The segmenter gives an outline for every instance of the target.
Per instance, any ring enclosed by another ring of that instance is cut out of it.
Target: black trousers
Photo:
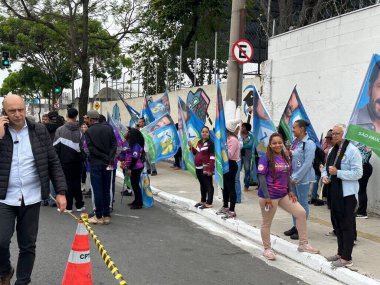
[[[229,160],[229,172],[223,175],[223,182],[224,186],[223,193],[223,207],[226,208],[228,207],[228,202],[230,202],[230,206],[229,209],[231,211],[235,211],[236,197],[235,183],[235,179],[238,168],[237,162],[233,160]]]
[[[64,172],[68,189],[66,193],[67,205],[67,210],[72,210],[73,206],[73,200],[75,197],[75,205],[77,209],[81,208],[84,206],[83,197],[82,193],[81,188],[82,165],[80,164],[76,165],[74,164],[69,167],[64,166],[62,167]]]
[[[331,209],[331,219],[334,230],[337,237],[338,246],[338,250],[337,254],[342,258],[346,260],[352,260],[352,253],[354,242],[355,236],[354,221],[355,213],[355,209],[357,202],[355,195],[351,195],[344,198],[344,212],[338,212]]]
[[[371,177],[373,170],[373,166],[369,163],[365,163],[367,164],[363,164],[363,175],[361,179],[359,179],[359,191],[358,195],[359,201],[359,206],[357,212],[357,214],[363,215],[367,215],[367,200],[368,202],[367,193],[367,187],[370,176]]]
[[[180,163],[182,159],[182,150],[180,147],[174,157],[175,159],[174,167],[175,165],[175,167],[179,167],[179,168],[181,167]]]
[[[26,206],[11,206],[1,203],[0,204],[0,276],[9,272],[11,268],[9,247],[16,223],[17,240],[18,242],[19,252],[16,275],[17,279],[15,285],[25,285],[31,283],[31,276],[34,264],[35,258],[36,238],[37,240],[40,208],[40,203]]]
[[[139,206],[143,206],[142,192],[140,186],[140,179],[143,168],[139,168],[141,169],[133,169],[131,172],[131,185],[134,193],[135,199],[133,202],[134,205]]]
[[[196,174],[200,184],[201,200],[201,202],[207,202],[207,204],[212,205],[213,201],[214,189],[212,180],[212,176],[208,176],[204,174],[203,173],[203,169],[196,169]]]

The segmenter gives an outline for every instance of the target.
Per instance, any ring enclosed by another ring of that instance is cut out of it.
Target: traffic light
[[[10,66],[9,51],[2,51],[2,66],[7,67],[9,67]]]
[[[54,93],[58,94],[59,93],[61,92],[61,87],[57,86],[56,85],[53,89]]]

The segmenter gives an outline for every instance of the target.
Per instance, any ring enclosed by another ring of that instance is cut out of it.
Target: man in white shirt
[[[19,255],[16,276],[16,285],[30,284],[35,257],[35,251],[38,228],[40,202],[49,196],[49,182],[51,178],[57,193],[57,208],[62,212],[66,209],[65,193],[67,189],[66,183],[62,169],[48,132],[44,125],[26,120],[26,109],[22,98],[16,95],[8,95],[3,102],[3,112],[0,118],[0,171],[0,279],[0,285],[9,285],[14,272],[10,262],[10,254],[9,247],[16,223],[19,251]]]

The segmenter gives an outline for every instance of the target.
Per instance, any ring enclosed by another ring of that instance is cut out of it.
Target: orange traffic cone
[[[92,278],[90,256],[90,249],[88,233],[81,219],[79,221],[71,251],[68,260],[64,275],[62,281],[62,285],[92,285]]]

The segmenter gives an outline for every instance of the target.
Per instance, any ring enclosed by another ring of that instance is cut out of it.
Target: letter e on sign
[[[233,44],[232,49],[232,55],[235,60],[240,64],[248,63],[252,60],[254,53],[254,49],[251,43],[245,39],[241,39],[239,40]]]

